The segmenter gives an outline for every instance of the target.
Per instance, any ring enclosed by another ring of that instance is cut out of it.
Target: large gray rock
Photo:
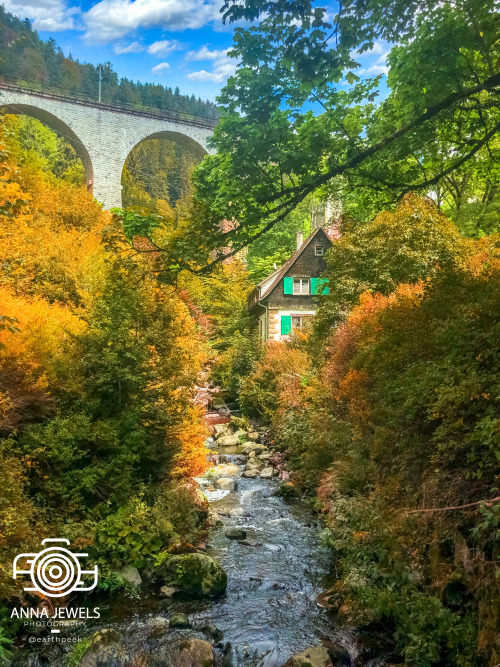
[[[321,647],[315,647],[309,648],[300,653],[296,654],[289,658],[284,667],[332,667],[332,662],[325,647],[319,646]]]
[[[193,554],[177,555],[165,561],[159,569],[159,574],[163,579],[165,585],[174,587],[180,592],[196,597],[212,597],[223,593],[227,586],[227,576],[225,572],[216,560],[204,554],[194,553]]]
[[[259,476],[259,471],[255,468],[251,468],[253,469],[246,470],[243,472],[242,477],[247,478],[255,478]]]
[[[234,491],[236,487],[235,479],[228,477],[223,477],[216,480],[215,485],[216,489],[223,490]]]
[[[258,433],[254,431],[249,431],[247,434],[247,436],[248,440],[254,442],[258,442],[259,438],[260,437]]]
[[[119,633],[113,629],[104,629],[97,632],[91,639],[89,644],[76,645],[72,652],[72,657],[76,659],[76,655],[81,655],[80,660],[74,663],[80,667],[98,667],[124,664],[128,657],[127,651],[121,642]]]
[[[260,473],[260,477],[263,478],[268,478],[268,479],[272,478],[274,473],[274,469],[270,466],[262,469]]]
[[[215,438],[221,437],[223,435],[227,435],[231,433],[232,431],[228,424],[224,423],[225,424],[217,424],[213,426],[214,430]]]
[[[224,435],[217,440],[217,445],[222,447],[226,447],[237,446],[239,443],[239,438],[235,435]]]
[[[256,458],[251,458],[253,459],[249,459],[245,466],[245,471],[252,470],[254,470],[261,471],[265,466],[264,462]]]
[[[160,589],[160,595],[163,597],[167,598],[171,598],[176,593],[176,589],[172,587],[166,586],[162,586]]]
[[[234,529],[230,529],[225,532],[225,536],[229,539],[239,540],[243,540],[246,538],[247,534],[245,530],[240,528],[232,528]]]
[[[134,586],[139,587],[142,583],[142,579],[137,568],[132,566],[124,566],[118,573],[122,578]]]

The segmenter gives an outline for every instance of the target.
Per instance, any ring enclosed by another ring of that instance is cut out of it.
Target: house
[[[259,283],[249,296],[249,308],[259,319],[260,336],[263,341],[287,339],[293,329],[303,329],[316,312],[317,306],[314,295],[328,293],[327,279],[321,277],[327,267],[324,256],[331,245],[331,241],[323,228],[316,228],[304,243],[300,231],[297,235],[297,249],[290,259],[279,269]]]

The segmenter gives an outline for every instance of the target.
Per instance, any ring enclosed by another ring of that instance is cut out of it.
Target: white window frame
[[[310,278],[293,278],[293,295],[310,295]]]
[[[319,245],[315,245],[315,256],[324,256],[324,247],[325,246],[317,244]]]

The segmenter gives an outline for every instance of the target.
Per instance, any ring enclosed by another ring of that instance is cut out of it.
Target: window
[[[296,329],[300,331],[304,330],[307,326],[308,321],[311,322],[311,315],[291,315],[291,328]]]
[[[324,254],[324,247],[321,245],[315,245],[315,256],[323,256]]]
[[[295,295],[306,294],[310,294],[310,283],[309,278],[293,278],[293,294]]]

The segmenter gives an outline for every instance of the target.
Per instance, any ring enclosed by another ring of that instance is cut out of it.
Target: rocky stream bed
[[[226,425],[215,425],[215,438],[207,441],[213,466],[198,482],[209,502],[208,537],[205,547],[170,559],[162,575],[165,585],[154,594],[141,592],[138,573],[130,573],[139,585],[137,598],[112,603],[97,622],[80,632],[84,638],[75,648],[59,644],[25,647],[15,654],[11,667],[161,667],[283,667],[330,667],[381,663],[360,661],[354,632],[338,626],[333,615],[317,602],[327,585],[329,555],[320,540],[321,525],[299,497],[295,496],[280,454],[272,451],[262,430],[241,431]],[[212,597],[192,597],[194,587],[201,593]]]

